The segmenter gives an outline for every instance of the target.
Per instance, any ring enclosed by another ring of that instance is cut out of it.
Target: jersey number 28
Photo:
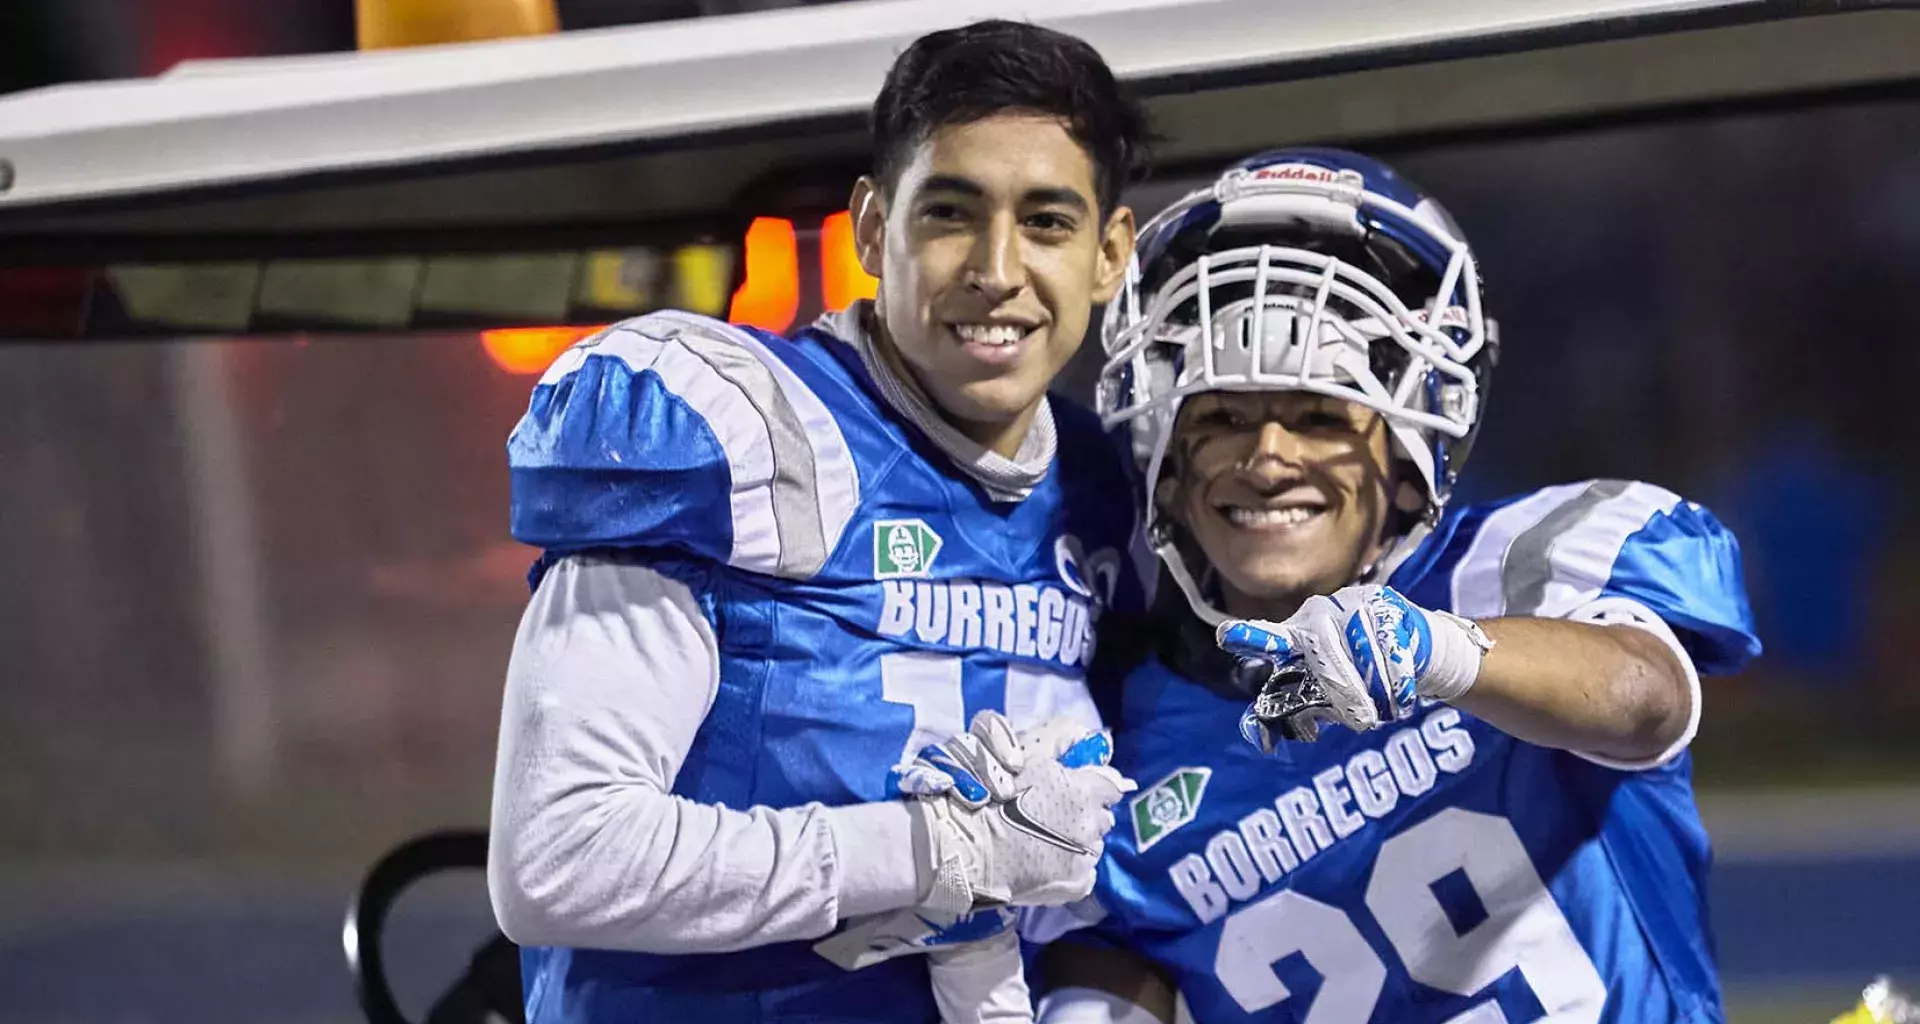
[[[1599,1020],[1607,988],[1545,886],[1513,827],[1503,818],[1452,807],[1384,842],[1367,889],[1366,905],[1413,980],[1442,991],[1470,997],[1517,967],[1553,1024],[1590,1024]],[[1225,921],[1215,960],[1215,975],[1237,1003],[1249,1014],[1280,1004],[1292,995],[1271,967],[1280,960],[1298,953],[1325,979],[1304,1018],[1305,1024],[1364,1024],[1372,1017],[1388,976],[1386,966],[1345,911],[1292,891],[1282,891],[1236,912]],[[1461,870],[1484,905],[1486,917],[1464,932],[1457,932],[1432,889],[1433,882]],[[1504,1024],[1505,1016],[1491,999],[1453,1018],[1448,1024]]]

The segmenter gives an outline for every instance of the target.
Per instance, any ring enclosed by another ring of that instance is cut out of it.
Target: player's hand
[[[1093,885],[1092,865],[1112,820],[1110,805],[1136,786],[1107,766],[1113,753],[1110,736],[1069,718],[1057,718],[1020,734],[998,713],[982,712],[968,733],[924,748],[913,761],[890,772],[890,784],[898,792],[922,802],[954,805],[943,810],[922,806],[919,820],[926,826],[936,865],[948,860],[948,853],[964,858],[972,839],[990,839],[991,821],[975,821],[981,813],[1012,800],[1041,779],[1024,775],[1027,766],[1050,762],[1052,768],[1039,774],[1075,785],[1084,801],[1100,808],[1086,828],[1078,830],[1095,852],[1094,860],[1074,867],[1072,876],[1054,882],[1059,888],[1083,894]],[[817,952],[849,971],[907,953],[925,953],[995,939],[1011,929],[1014,917],[1006,903],[1032,903],[1029,885],[1016,892],[1009,878],[1005,898],[977,898],[962,866],[963,896],[937,887],[928,905],[860,918],[814,946]],[[942,825],[966,827],[971,822],[973,835],[942,847]],[[982,958],[970,953],[949,964],[970,963],[976,973]],[[961,897],[966,906],[954,910]]]
[[[846,928],[814,946],[816,951],[846,970],[856,970],[905,954],[924,954],[927,958],[928,975],[942,1024],[1031,1024],[1033,1019],[1019,936],[1015,930],[1012,911],[1004,907],[980,911],[945,929],[932,928],[927,916],[910,910],[872,915],[849,924]]]
[[[1137,786],[1106,764],[1111,748],[1104,735],[1066,724],[1050,723],[1019,737],[1001,715],[983,711],[965,737],[933,747],[918,760],[939,768],[955,780],[951,790],[914,803],[929,838],[935,884],[923,908],[938,913],[958,915],[979,908],[1007,905],[1059,905],[1088,896],[1105,835],[1113,824],[1112,805]]]
[[[898,795],[923,798],[947,794],[971,807],[1011,799],[1015,789],[1014,776],[1028,764],[1052,759],[1069,768],[1109,764],[1113,752],[1110,734],[1103,730],[1091,730],[1077,718],[1057,717],[1025,732],[1016,733],[1008,719],[994,711],[978,714],[969,732],[923,748],[913,761],[890,770],[889,786]]]
[[[1242,721],[1243,736],[1266,751],[1280,739],[1315,739],[1323,722],[1333,722],[1361,732],[1410,716],[1420,696],[1449,701],[1466,692],[1477,677],[1482,656],[1493,645],[1477,625],[1451,614],[1421,608],[1387,586],[1369,585],[1344,588],[1330,597],[1314,596],[1282,624],[1258,620],[1231,620],[1220,625],[1216,639],[1221,649],[1243,659],[1236,675],[1258,695]]]
[[[974,808],[1011,799],[1016,791],[1015,777],[1027,764],[1025,744],[1004,716],[991,711],[977,714],[968,732],[923,748],[912,761],[890,771],[889,785],[899,794],[919,798],[947,797]]]

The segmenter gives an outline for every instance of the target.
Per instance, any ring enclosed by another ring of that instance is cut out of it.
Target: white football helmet
[[[1106,311],[1101,334],[1106,357],[1098,392],[1098,409],[1107,428],[1128,424],[1136,458],[1146,473],[1149,538],[1202,618],[1217,622],[1221,614],[1202,600],[1175,546],[1170,525],[1159,521],[1152,495],[1183,399],[1204,391],[1310,391],[1360,403],[1385,416],[1397,455],[1413,465],[1426,489],[1428,523],[1444,508],[1476,432],[1497,347],[1494,323],[1484,315],[1476,263],[1458,228],[1440,205],[1377,160],[1333,149],[1291,148],[1261,154],[1231,166],[1212,186],[1191,193],[1157,215],[1141,230],[1123,294]]]

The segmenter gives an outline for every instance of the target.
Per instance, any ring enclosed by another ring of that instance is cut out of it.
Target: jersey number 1
[[[1470,997],[1517,967],[1554,1024],[1590,1024],[1600,1019],[1607,987],[1539,876],[1512,825],[1499,817],[1452,807],[1384,842],[1366,894],[1366,905],[1414,981],[1442,991]],[[1292,891],[1283,891],[1235,912],[1224,922],[1215,962],[1215,975],[1237,1003],[1250,1015],[1279,1004],[1291,996],[1271,966],[1299,953],[1324,979],[1303,1024],[1363,1024],[1372,1017],[1386,981],[1387,968],[1346,912]],[[1486,917],[1462,933],[1456,930],[1432,888],[1437,880],[1461,871],[1484,905]],[[1454,1018],[1449,1024],[1505,1024],[1497,1002],[1487,1001]]]
[[[962,677],[963,661],[958,657],[921,652],[899,652],[881,655],[882,699],[888,703],[908,705],[913,711],[913,725],[897,763],[907,762],[926,745],[944,741],[968,730]],[[1052,717],[1064,715],[1086,721],[1091,729],[1100,721],[1084,684],[1049,672],[1015,664],[1008,666],[1001,708],[1016,729],[1028,729]]]

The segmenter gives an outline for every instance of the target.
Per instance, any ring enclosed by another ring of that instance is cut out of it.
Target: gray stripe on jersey
[[[818,502],[816,468],[804,425],[769,368],[734,340],[681,326],[676,329],[676,339],[742,392],[764,420],[773,450],[772,504],[779,543],[778,570],[781,575],[803,577],[817,573],[829,556]]]
[[[1537,523],[1520,534],[1509,545],[1502,564],[1501,579],[1504,616],[1527,616],[1536,614],[1544,604],[1552,573],[1551,550],[1554,543],[1595,511],[1601,504],[1626,492],[1632,482],[1621,480],[1599,480],[1589,485],[1579,494],[1551,511]]]

